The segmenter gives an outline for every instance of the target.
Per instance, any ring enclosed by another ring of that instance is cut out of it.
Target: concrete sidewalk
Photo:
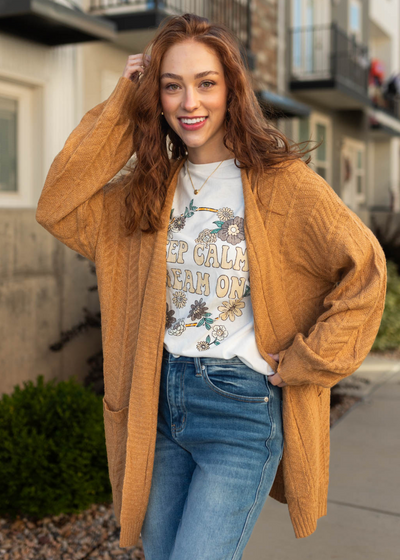
[[[286,505],[268,498],[243,555],[243,560],[399,560],[400,554],[400,361],[368,356],[360,368],[345,381],[354,385],[354,391],[363,397],[331,427],[330,477],[327,515],[319,519],[316,531],[308,537],[296,540]]]

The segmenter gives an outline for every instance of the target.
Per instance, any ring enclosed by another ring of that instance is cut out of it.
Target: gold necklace
[[[194,192],[195,196],[196,195],[200,192],[201,189],[211,176],[218,168],[223,162],[223,161],[227,161],[226,160],[222,160],[217,167],[210,175],[199,189],[195,189],[190,173],[188,163],[188,158],[186,162],[186,163],[189,176]]]

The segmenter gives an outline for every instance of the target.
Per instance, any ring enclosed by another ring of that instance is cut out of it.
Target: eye
[[[169,85],[165,86],[165,90],[166,88],[167,90],[172,86],[177,86],[177,84],[167,84]]]
[[[169,84],[165,86],[165,89],[172,91],[176,91],[176,89],[169,89],[174,86],[180,87],[177,85],[179,84]],[[209,81],[205,81],[200,85],[207,84],[215,85],[215,82]],[[210,89],[210,87],[206,87],[205,89]]]
[[[202,82],[202,84],[209,83],[207,84],[215,85],[215,83],[211,81],[204,81],[206,82]],[[208,89],[210,88],[205,88]]]

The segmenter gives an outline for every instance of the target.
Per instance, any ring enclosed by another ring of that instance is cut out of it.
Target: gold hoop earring
[[[163,111],[162,110],[161,115],[164,115]]]

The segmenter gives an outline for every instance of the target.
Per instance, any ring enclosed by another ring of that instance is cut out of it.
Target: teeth
[[[199,118],[197,119],[181,119],[182,122],[186,124],[193,124],[198,122],[202,122],[206,119],[204,118]]]

